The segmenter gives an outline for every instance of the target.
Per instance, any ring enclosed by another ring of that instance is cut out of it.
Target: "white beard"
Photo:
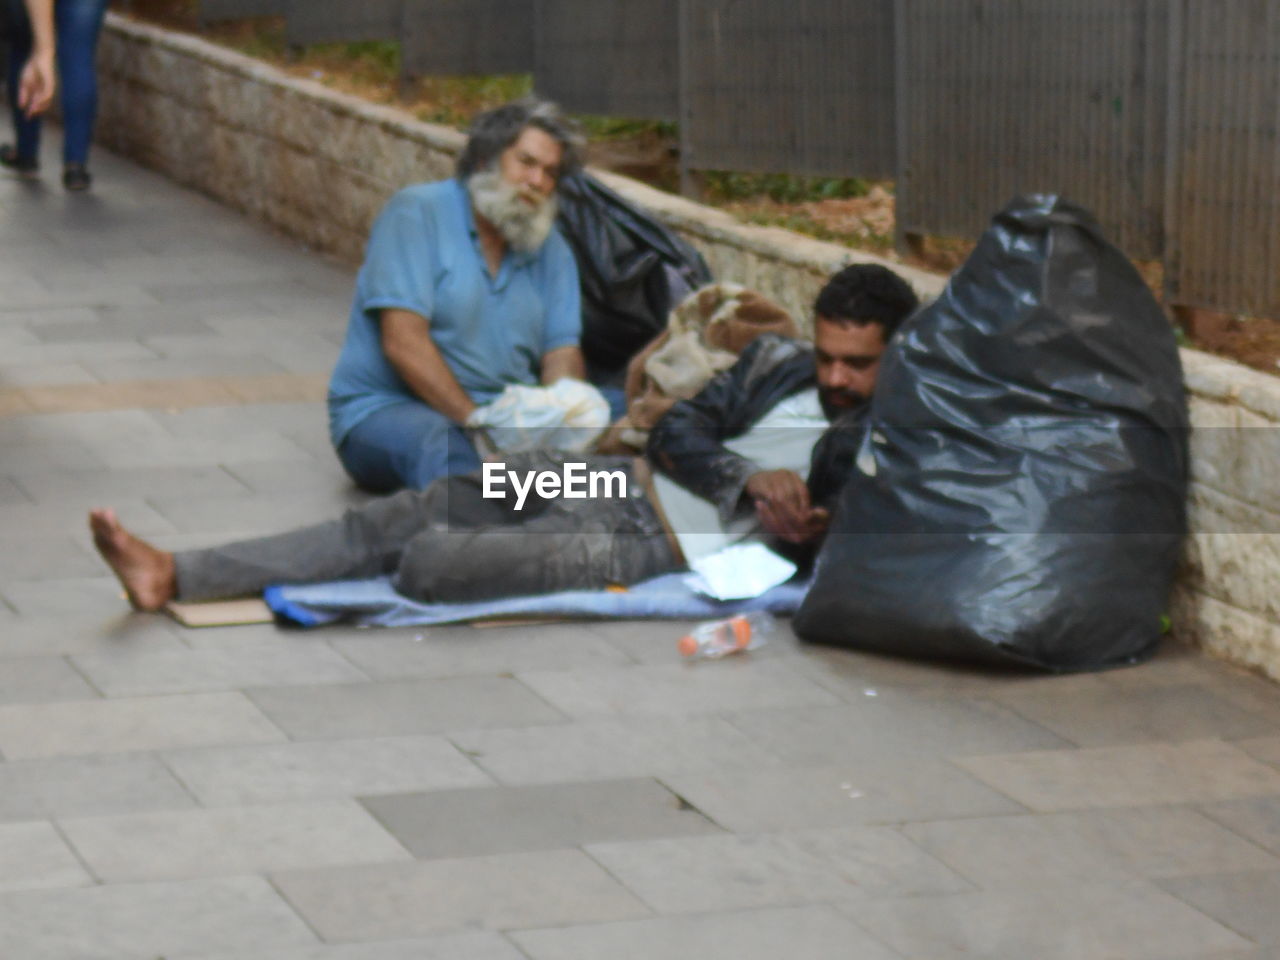
[[[555,195],[542,199],[533,207],[525,201],[519,188],[505,180],[495,167],[473,174],[467,181],[467,189],[476,211],[494,226],[510,247],[519,252],[530,253],[537,251],[544,243],[553,226],[557,211]]]

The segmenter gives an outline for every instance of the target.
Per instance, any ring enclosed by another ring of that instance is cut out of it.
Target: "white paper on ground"
[[[691,565],[693,571],[684,581],[695,591],[718,600],[730,600],[754,598],[791,578],[798,569],[795,565],[758,542],[733,545],[695,560]]]

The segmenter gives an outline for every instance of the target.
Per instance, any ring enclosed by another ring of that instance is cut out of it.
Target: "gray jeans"
[[[543,451],[506,457],[507,470],[560,470],[564,462],[585,463],[588,470],[622,470],[628,477],[626,497],[577,499],[541,498],[532,490],[518,512],[514,493],[500,499],[484,498],[480,473],[444,478],[422,491],[406,490],[349,510],[337,519],[277,535],[175,554],[179,600],[202,600],[252,595],[273,584],[292,584],[393,575],[396,588],[408,597],[426,602],[459,602],[633,583],[680,567],[656,513],[634,478],[630,458],[590,456]]]

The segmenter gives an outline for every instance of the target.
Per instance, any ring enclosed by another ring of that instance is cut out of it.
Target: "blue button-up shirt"
[[[463,389],[478,404],[494,399],[509,384],[537,384],[541,357],[550,350],[579,344],[581,325],[580,289],[576,265],[567,242],[554,229],[538,252],[523,253],[508,249],[496,277],[488,271],[465,185],[455,179],[405,188],[391,199],[374,224],[356,287],[345,341],[329,387],[330,430],[336,446],[352,427],[378,409],[416,397],[387,360],[381,346],[378,311],[391,308],[407,310],[429,319],[431,337]]]

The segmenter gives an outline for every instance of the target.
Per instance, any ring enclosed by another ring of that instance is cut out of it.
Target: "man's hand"
[[[24,0],[32,34],[32,51],[20,74],[17,95],[18,107],[25,117],[32,118],[44,112],[50,106],[56,87],[55,52],[55,37],[53,17],[53,0]]]
[[[747,481],[745,492],[754,502],[758,518],[766,531],[791,543],[803,543],[820,536],[825,532],[829,516],[826,510],[812,507],[807,486],[797,473],[788,469],[756,472]]]
[[[32,54],[21,71],[18,90],[18,108],[28,120],[43,113],[50,107],[56,88],[56,74],[53,55]]]

